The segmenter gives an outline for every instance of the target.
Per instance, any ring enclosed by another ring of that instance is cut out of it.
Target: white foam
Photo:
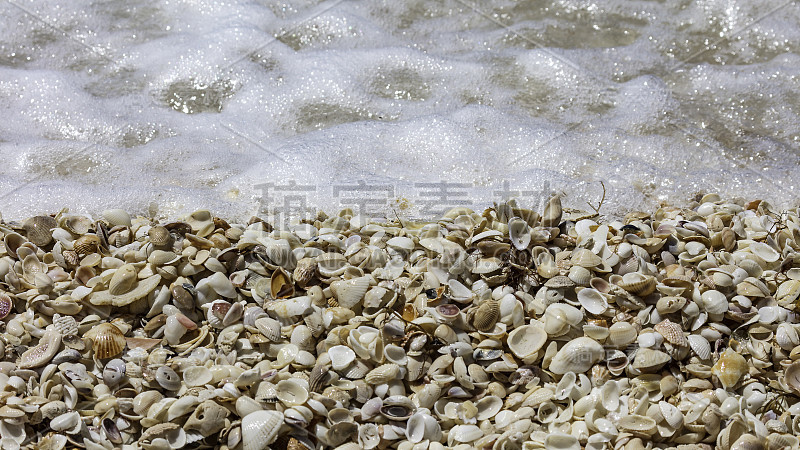
[[[512,190],[536,208],[553,191],[567,194],[567,205],[581,208],[600,200],[602,180],[608,190],[603,210],[609,214],[654,207],[662,202],[685,204],[699,192],[714,191],[728,197],[764,198],[782,207],[798,204],[800,104],[796,100],[800,68],[797,51],[799,6],[763,3],[704,1],[681,8],[667,4],[613,0],[603,5],[566,1],[548,5],[507,1],[476,5],[480,13],[459,2],[307,2],[288,4],[221,3],[210,1],[105,3],[38,1],[3,5],[0,19],[0,211],[6,219],[57,211],[66,205],[76,212],[95,213],[118,206],[140,213],[175,216],[204,206],[225,217],[243,218],[276,210],[296,198],[305,209],[356,206],[358,195],[375,200],[374,210],[384,214],[424,215],[462,201],[478,210],[503,197],[499,191]],[[438,202],[442,182],[463,184],[446,188],[458,194]],[[360,181],[378,190],[354,193],[349,189]],[[312,190],[274,191],[293,182]],[[700,43],[717,41],[726,37],[706,52]]]

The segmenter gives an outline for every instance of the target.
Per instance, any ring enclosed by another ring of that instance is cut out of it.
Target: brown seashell
[[[327,384],[328,380],[328,367],[324,365],[317,364],[313,369],[309,377],[309,392],[322,392]]]
[[[74,241],[73,246],[73,250],[80,256],[98,252],[100,245],[100,238],[96,235],[88,234],[81,237]]]
[[[152,244],[157,248],[168,248],[172,246],[174,239],[172,235],[168,229],[163,226],[154,226],[148,231],[148,235]]]
[[[96,357],[100,359],[112,358],[120,354],[123,350],[126,344],[126,340],[124,334],[114,325],[110,323],[101,323],[90,330],[86,333],[86,337],[90,338],[93,343],[93,350]]]
[[[279,267],[273,272],[270,285],[272,298],[277,299],[281,299],[293,297],[295,292],[294,286],[288,274],[284,269]]]
[[[669,320],[670,319],[665,319],[665,320],[655,325],[654,329],[664,337],[664,339],[674,345],[682,347],[688,347],[689,343],[680,325]]]
[[[492,299],[486,301],[473,310],[471,310],[468,318],[474,327],[479,331],[489,331],[493,329],[500,315],[500,309],[499,302]]]
[[[295,269],[293,273],[293,277],[298,286],[304,287],[315,277],[317,270],[317,263],[315,258],[303,258],[298,261]]]
[[[29,241],[40,247],[46,246],[53,241],[51,229],[58,227],[57,221],[53,217],[47,216],[36,216],[26,220],[23,225],[26,232],[26,236]]]
[[[719,380],[725,389],[733,388],[748,371],[748,364],[745,358],[730,348],[727,348],[712,368],[712,372]]]

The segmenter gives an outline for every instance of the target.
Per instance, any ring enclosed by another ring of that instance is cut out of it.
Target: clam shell
[[[54,331],[49,331],[40,339],[39,344],[27,350],[21,355],[19,365],[20,369],[29,369],[39,367],[48,363],[56,354],[60,348],[61,344],[61,334]]]
[[[688,347],[689,343],[680,325],[669,320],[670,319],[666,319],[654,326],[655,331],[662,335],[666,341],[674,345],[682,347]]]
[[[690,335],[686,337],[690,347],[701,360],[708,360],[711,356],[711,348],[710,344],[706,338],[700,335]]]
[[[602,346],[597,342],[592,339],[585,337],[580,337],[570,341],[561,348],[556,354],[550,364],[549,370],[557,374],[564,374],[568,372],[582,373],[587,371],[596,363],[602,359],[605,353]]]
[[[526,325],[515,328],[508,336],[508,347],[518,358],[525,359],[535,354],[543,347],[547,340],[547,333],[540,327],[532,325]]]
[[[163,226],[158,226],[150,227],[148,234],[151,243],[158,249],[168,248],[172,246],[174,239],[171,233]]]
[[[121,209],[111,209],[103,212],[102,215],[105,220],[113,227],[116,226],[120,226],[131,227],[131,217],[125,210]]]
[[[526,221],[517,217],[512,217],[508,222],[509,238],[513,246],[519,250],[525,250],[530,244],[532,237],[530,227]]]
[[[609,334],[608,338],[611,343],[618,348],[622,348],[634,342],[638,336],[638,332],[634,326],[627,322],[616,322],[609,327]]]
[[[654,372],[669,362],[671,359],[669,355],[661,351],[648,348],[640,348],[637,352],[633,362],[632,367],[643,372]]]
[[[589,312],[596,315],[600,315],[606,312],[609,307],[608,303],[604,295],[600,292],[591,288],[586,288],[577,293],[577,297],[579,302],[584,309]]]
[[[283,268],[279,267],[272,274],[270,284],[270,292],[273,299],[282,299],[294,296],[295,291],[293,283],[288,273]]]
[[[210,383],[213,378],[213,374],[207,367],[201,366],[192,366],[183,371],[183,379],[188,387],[193,387],[202,386]]]
[[[77,239],[73,243],[73,250],[80,256],[91,254],[96,252],[99,250],[101,242],[99,236],[91,234],[86,234]]]
[[[583,248],[578,248],[573,251],[570,259],[573,265],[589,269],[602,265],[603,262],[601,258],[595,254],[590,250]]]
[[[542,222],[541,223],[543,227],[556,227],[560,224],[562,216],[562,208],[560,196],[556,195],[551,197],[545,208],[541,218]]]
[[[656,287],[656,279],[651,276],[644,275],[638,272],[634,272],[628,273],[622,276],[622,280],[617,284],[630,293],[640,296],[645,296],[654,292]]]
[[[308,389],[301,380],[294,378],[289,379],[280,381],[276,386],[276,393],[278,400],[287,406],[303,405],[309,398],[309,393]]]
[[[375,385],[384,384],[398,378],[400,374],[400,368],[397,364],[389,363],[377,367],[371,370],[363,379],[370,385]]]
[[[101,323],[90,330],[86,333],[86,337],[90,338],[93,342],[92,346],[95,357],[101,359],[112,358],[120,354],[124,349],[126,342],[124,335],[116,326],[110,323]]]

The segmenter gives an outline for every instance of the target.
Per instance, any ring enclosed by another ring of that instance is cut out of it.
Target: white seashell
[[[715,290],[707,290],[701,294],[703,311],[704,310],[710,314],[723,314],[728,311],[729,306],[727,298],[722,292]]]
[[[464,443],[470,443],[479,439],[484,435],[483,431],[478,427],[474,425],[455,425],[450,431],[448,435],[448,442],[451,446],[453,442]]]
[[[503,408],[503,401],[499,396],[489,395],[476,402],[475,404],[477,411],[476,419],[480,421],[489,419],[495,416]]]
[[[192,366],[183,371],[183,379],[187,387],[193,387],[202,386],[210,383],[214,377],[212,373],[206,366]]]
[[[342,280],[331,283],[331,290],[336,298],[340,306],[346,308],[353,308],[361,302],[370,285],[371,277],[364,276],[346,280]]]
[[[50,428],[55,431],[60,432],[64,432],[68,434],[75,434],[80,430],[81,422],[79,413],[76,411],[66,413],[54,418],[50,422]]]
[[[185,395],[177,400],[169,406],[167,413],[167,420],[171,421],[176,418],[181,417],[193,411],[194,409],[200,402],[199,397],[192,395]]]
[[[549,433],[545,439],[544,444],[545,448],[556,450],[580,450],[581,447],[578,438],[569,434],[561,433]]]
[[[518,217],[512,217],[508,222],[509,237],[512,245],[519,250],[525,250],[530,244],[532,237],[530,228],[526,221]]]
[[[334,370],[343,370],[353,362],[356,356],[354,351],[349,347],[342,345],[337,345],[332,347],[328,350],[328,354],[331,360],[331,364]]]
[[[580,337],[570,341],[561,348],[553,358],[549,368],[553,373],[560,374],[564,374],[568,372],[582,373],[588,371],[592,366],[603,358],[604,354],[603,347],[597,342],[592,339],[585,337]]]
[[[377,447],[381,440],[380,430],[377,424],[373,423],[366,423],[359,425],[358,436],[358,443],[360,447],[366,450],[369,450]]]
[[[600,292],[591,288],[586,288],[577,293],[577,298],[581,305],[589,312],[596,315],[600,315],[606,312],[609,306],[605,296]]]
[[[547,340],[547,333],[541,327],[532,325],[526,325],[514,329],[508,336],[508,347],[516,356],[522,359],[527,358],[537,353],[543,347]]]
[[[418,443],[424,440],[435,441],[439,441],[442,436],[442,432],[441,427],[437,420],[429,414],[425,412],[419,412],[412,415],[407,422],[405,434],[409,441],[413,443]]]
[[[276,385],[277,399],[287,406],[291,406],[302,405],[308,400],[309,394],[307,386],[300,379],[294,378],[283,380]]]
[[[710,358],[711,354],[711,347],[709,341],[701,335],[693,335],[695,334],[687,336],[687,339],[691,348],[695,353],[701,360],[706,360]]]
[[[269,411],[266,410],[254,412],[244,417],[241,424],[243,450],[266,450],[276,439],[281,428],[280,426],[284,420],[283,414],[277,411]]]
[[[764,243],[760,242],[752,242],[748,247],[748,249],[752,254],[757,256],[763,260],[768,263],[776,262],[780,258],[780,254],[774,249],[768,245]]]
[[[187,331],[188,330],[180,320],[177,314],[174,314],[167,317],[164,331],[164,335],[170,345],[174,346],[179,344],[180,340]]]
[[[572,306],[562,303],[555,303],[548,306],[545,311],[544,320],[544,330],[550,337],[557,337],[567,333],[571,327],[575,327],[583,321],[584,317],[580,310]]]
[[[265,305],[265,310],[273,314],[281,319],[289,319],[296,316],[302,316],[308,311],[311,305],[311,299],[307,296],[300,296],[302,297],[297,297],[278,300],[274,300]]]
[[[682,426],[683,422],[683,414],[676,406],[669,403],[665,401],[659,401],[658,406],[659,406],[659,410],[664,419],[667,423],[672,429],[677,430]]]

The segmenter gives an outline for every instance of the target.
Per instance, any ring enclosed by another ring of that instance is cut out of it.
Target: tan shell
[[[120,354],[124,349],[126,342],[124,335],[116,326],[110,323],[101,323],[86,333],[86,337],[90,338],[93,342],[93,347],[94,355],[100,359],[112,358]]]
[[[618,285],[630,293],[640,296],[645,296],[650,294],[655,291],[656,285],[656,280],[654,277],[641,274],[637,272],[633,272],[624,275]]]
[[[125,306],[147,295],[157,287],[161,280],[161,276],[156,274],[138,282],[128,291],[118,295],[114,294],[108,290],[104,291],[94,292],[91,296],[89,300],[93,305],[110,305],[118,307]]]
[[[169,231],[163,226],[154,226],[148,231],[148,235],[152,244],[157,248],[162,248],[171,247],[174,239]]]
[[[689,343],[680,326],[676,323],[672,322],[668,319],[666,319],[655,325],[654,329],[663,336],[665,340],[674,345],[682,347],[688,347]]]
[[[283,268],[279,267],[272,274],[270,285],[270,291],[273,299],[281,299],[293,297],[295,291],[294,286],[290,277],[286,271]]]
[[[493,329],[500,315],[500,306],[498,301],[491,299],[493,300],[488,300],[478,306],[476,309],[472,310],[468,313],[468,317],[473,326],[479,331],[487,332]]]
[[[726,349],[712,368],[712,372],[719,380],[725,389],[733,388],[748,371],[748,367],[747,360],[741,355],[730,348]]]
[[[121,295],[127,293],[133,288],[137,281],[137,270],[132,264],[125,264],[116,270],[109,283],[109,293],[113,295]]]
[[[222,430],[225,426],[225,420],[230,413],[228,409],[218,404],[212,400],[206,400],[198,406],[198,407],[186,422],[183,428],[187,431],[196,431],[205,438]]]
[[[100,238],[96,235],[91,234],[87,234],[77,239],[73,242],[73,250],[80,256],[86,255],[98,252],[101,243]]]
[[[316,276],[317,270],[317,263],[315,258],[303,258],[298,261],[293,274],[293,278],[299,287],[304,287]]]
[[[661,351],[648,348],[640,348],[635,356],[632,367],[645,373],[654,372],[669,362],[671,359],[669,355]]]
[[[400,373],[400,369],[398,365],[393,363],[389,363],[377,367],[371,370],[363,379],[370,385],[376,385],[388,383],[388,382],[397,378]]]

